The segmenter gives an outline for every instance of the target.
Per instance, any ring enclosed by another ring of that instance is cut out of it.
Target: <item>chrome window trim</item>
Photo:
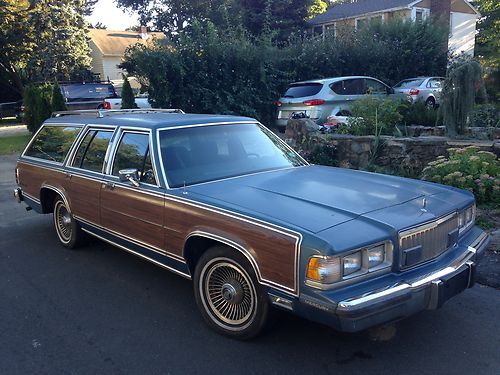
[[[121,141],[126,133],[148,135],[148,142],[149,152],[152,163],[154,175],[157,184],[153,184],[141,182],[139,184],[154,187],[161,187],[161,185],[156,166],[153,147],[152,133],[151,129],[131,127],[120,127],[117,133],[116,138],[113,143],[112,151],[111,151],[109,160],[105,174],[111,177],[119,177],[112,174],[113,169],[118,149]]]
[[[32,137],[28,143],[25,147],[20,156],[21,159],[35,160],[45,162],[51,164],[60,166],[64,166],[72,152],[73,147],[74,149],[75,142],[80,138],[81,134],[85,128],[85,124],[81,123],[75,123],[71,124],[67,123],[53,123],[47,122],[42,124]],[[78,134],[73,141],[63,161],[59,162],[43,159],[25,155],[26,152],[32,144],[43,128],[48,127],[49,126],[66,127],[70,127],[81,128]]]
[[[110,147],[112,144],[115,137],[116,131],[117,126],[113,125],[97,125],[87,124],[84,134],[78,139],[78,143],[74,142],[74,147],[73,152],[71,156],[71,160],[67,160],[66,167],[76,170],[86,171],[92,173],[104,174],[107,166],[107,161],[109,157]],[[103,162],[103,166],[100,172],[90,170],[83,168],[77,167],[73,165],[76,154],[87,134],[93,130],[98,131],[110,132],[112,133],[110,139]]]
[[[156,128],[157,151],[160,161],[162,158],[160,140],[160,131],[188,128],[209,126],[226,125],[252,124],[256,124],[268,134],[278,140],[278,142],[285,146],[285,148],[297,155],[302,163],[305,165],[301,166],[281,168],[272,171],[278,171],[283,169],[298,168],[310,165],[307,161],[290,146],[273,132],[256,120],[250,120],[246,121],[240,121],[218,122],[202,124],[196,124],[168,127]],[[261,171],[242,175],[229,177],[190,185],[188,186],[193,186],[201,184],[220,181],[262,173],[269,172],[273,172],[271,171]],[[160,164],[163,180],[165,185],[168,190],[175,189],[184,189],[181,187],[175,188],[171,188],[168,183],[166,172],[162,161]]]

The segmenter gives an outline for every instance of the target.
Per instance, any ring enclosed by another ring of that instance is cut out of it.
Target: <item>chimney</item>
[[[450,24],[451,0],[430,0],[430,15],[433,21],[439,24],[444,27],[449,31]]]
[[[140,33],[140,37],[144,40],[148,39],[147,27],[145,26],[140,26],[139,33]]]

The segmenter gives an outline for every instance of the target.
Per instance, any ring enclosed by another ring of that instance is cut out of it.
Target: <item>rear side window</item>
[[[283,97],[294,98],[304,97],[311,96],[318,94],[321,90],[324,84],[318,83],[308,83],[306,84],[294,84],[290,85]]]
[[[121,140],[117,150],[113,166],[113,175],[118,176],[121,169],[128,169],[130,168],[137,169],[139,173],[140,181],[146,183],[155,185],[157,184],[154,173],[150,155],[149,140],[149,134],[125,133]]]
[[[410,79],[408,80],[404,80],[395,85],[394,88],[412,88],[420,86],[423,82],[425,80],[421,79]]]
[[[438,78],[434,78],[436,79],[430,79],[427,84],[427,87],[432,88],[441,88],[443,80]]]
[[[101,173],[103,169],[104,161],[110,140],[114,132],[106,130],[90,130],[85,137],[78,149],[73,162],[73,166],[79,168]]]
[[[332,91],[339,95],[365,95],[365,88],[364,79],[348,79],[333,83],[330,87]]]
[[[81,129],[80,127],[70,126],[44,126],[37,135],[24,155],[55,162],[62,163],[64,160],[73,142]]]

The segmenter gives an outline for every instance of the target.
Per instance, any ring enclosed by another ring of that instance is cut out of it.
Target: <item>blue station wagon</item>
[[[79,111],[60,113],[46,121],[25,149],[17,162],[15,198],[40,213],[52,214],[56,234],[63,246],[73,249],[83,244],[87,234],[94,236],[193,281],[195,299],[205,321],[217,332],[239,339],[251,339],[263,329],[272,306],[344,331],[353,332],[406,317],[422,310],[438,308],[450,298],[473,285],[476,265],[488,244],[489,237],[474,224],[476,208],[473,195],[469,192],[432,183],[353,170],[311,165],[272,132],[252,118],[231,116],[184,114],[179,110]]]

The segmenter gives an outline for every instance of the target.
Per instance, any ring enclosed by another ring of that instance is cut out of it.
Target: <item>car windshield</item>
[[[408,88],[417,87],[421,85],[423,83],[424,79],[407,79],[409,80],[404,80],[395,85],[394,88]]]
[[[284,95],[285,98],[295,98],[311,96],[318,94],[321,90],[324,84],[318,83],[309,83],[305,84],[291,84]]]
[[[159,135],[161,158],[168,182],[170,187],[179,187],[260,172],[305,165],[306,164],[301,157],[283,143],[278,137],[268,130],[255,123],[239,124],[204,126],[160,130]]]

